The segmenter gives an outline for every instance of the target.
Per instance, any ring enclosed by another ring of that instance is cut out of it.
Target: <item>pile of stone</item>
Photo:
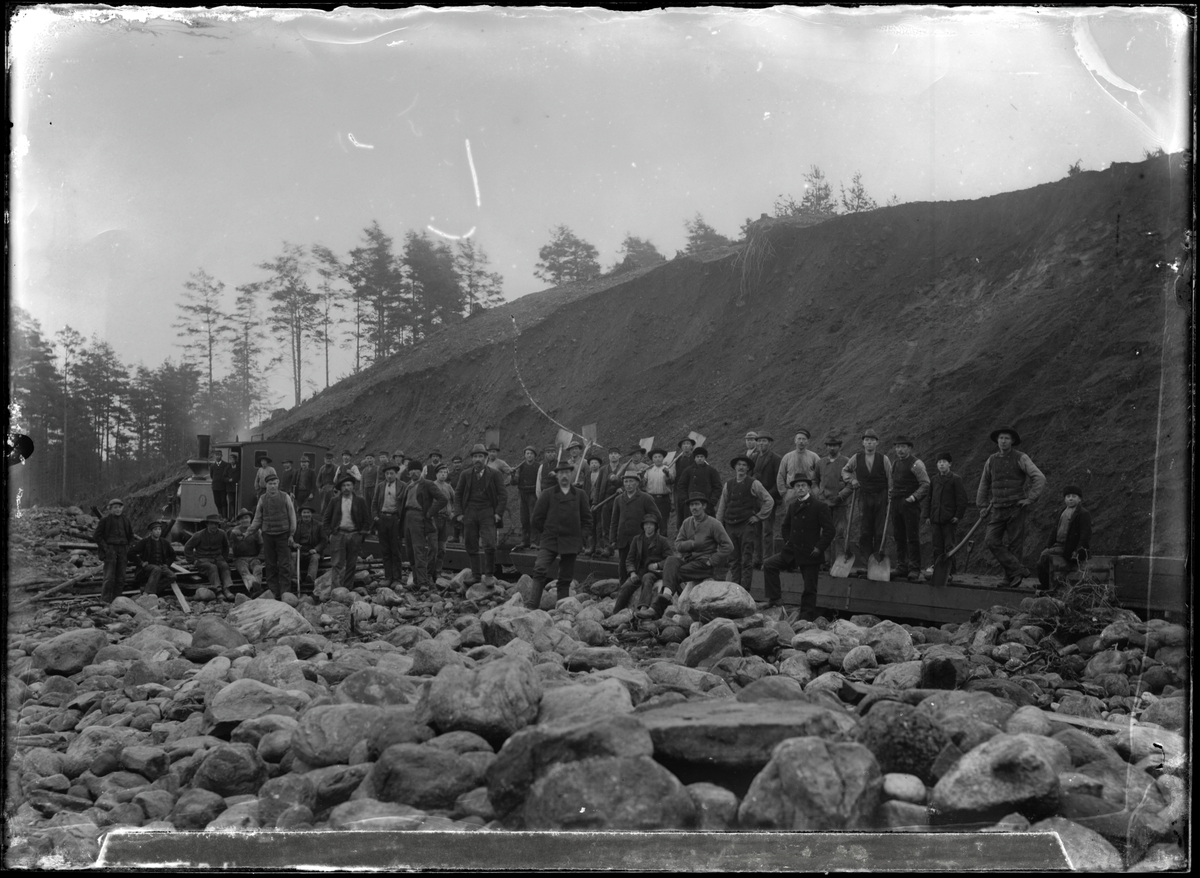
[[[22,510],[19,516],[15,514],[9,518],[8,562],[10,571],[22,571],[21,581],[28,583],[41,583],[63,581],[93,569],[99,576],[104,568],[91,539],[99,520],[75,506],[66,508],[48,507]]]
[[[12,764],[9,865],[92,861],[102,833],[124,825],[151,829],[630,830],[1057,830],[1076,869],[1180,868],[1188,816],[1184,738],[1187,632],[1183,627],[1118,611],[1097,612],[1095,633],[1061,643],[1056,620],[1066,608],[1051,598],[1031,598],[938,628],[902,625],[867,616],[811,624],[777,609],[759,613],[749,595],[732,582],[694,585],[659,622],[641,622],[628,610],[612,615],[611,583],[592,583],[546,610],[525,610],[528,580],[506,588],[465,587],[460,576],[436,593],[415,594],[378,588],[333,589],[328,600],[195,602],[191,616],[154,597],[46,609],[10,636],[7,707],[16,751]]]

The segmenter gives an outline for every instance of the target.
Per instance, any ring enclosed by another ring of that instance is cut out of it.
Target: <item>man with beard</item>
[[[760,608],[766,609],[782,605],[779,570],[799,568],[803,579],[803,590],[801,598],[801,615],[810,621],[815,618],[819,569],[822,558],[833,540],[834,530],[832,517],[827,506],[811,494],[811,480],[802,474],[793,477],[793,486],[797,492],[797,498],[789,507],[783,522],[784,547],[782,552],[767,559],[763,564],[764,588],[767,600]]]
[[[403,578],[403,533],[401,524],[405,489],[398,479],[399,464],[389,460],[383,469],[384,480],[378,485],[374,495],[373,515],[381,551],[385,582],[383,586],[391,588]]]
[[[455,492],[456,519],[463,524],[466,551],[470,560],[471,570],[475,580],[490,586],[494,584],[494,575],[496,538],[506,501],[506,493],[501,472],[486,466],[488,450],[481,444],[476,444],[471,451],[472,467],[461,474]]]
[[[718,521],[707,514],[708,496],[698,492],[690,495],[688,499],[691,516],[685,520],[675,540],[676,554],[668,558],[664,564],[663,579],[664,594],[656,598],[650,609],[638,611],[639,618],[658,619],[662,616],[681,583],[722,578],[734,547],[727,533]]]
[[[536,530],[542,535],[533,576],[533,588],[528,605],[528,609],[538,609],[551,565],[557,556],[559,564],[557,587],[557,600],[568,598],[576,559],[583,546],[584,534],[590,532],[593,523],[587,493],[573,485],[574,469],[570,463],[564,462],[556,467],[557,487],[539,496],[533,515]]]
[[[649,495],[639,489],[640,479],[637,473],[625,472],[622,478],[623,491],[611,503],[614,507],[609,535],[610,544],[616,547],[618,555],[618,571],[625,571],[629,544],[642,531],[642,523],[646,515],[658,516],[657,506]]]
[[[751,589],[753,574],[752,561],[756,530],[773,510],[774,501],[759,481],[749,475],[752,463],[748,457],[740,455],[731,460],[730,464],[735,473],[734,477],[725,483],[717,508],[716,518],[724,527],[734,546],[730,568],[730,580],[739,583],[747,592]]]
[[[323,510],[322,523],[327,537],[332,566],[329,588],[314,596],[321,600],[326,599],[332,588],[339,586],[349,589],[353,588],[359,551],[371,525],[371,514],[365,500],[355,491],[356,479],[352,474],[345,472],[337,482],[338,493],[331,498]]]

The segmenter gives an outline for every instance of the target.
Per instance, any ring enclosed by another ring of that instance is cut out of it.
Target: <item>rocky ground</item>
[[[353,591],[339,588],[323,603],[309,596],[221,602],[200,588],[185,615],[172,598],[121,598],[110,607],[86,598],[11,606],[6,707],[9,744],[7,865],[21,867],[91,863],[104,833],[119,826],[154,829],[635,830],[674,829],[1058,830],[1076,868],[1152,870],[1183,868],[1190,813],[1186,746],[1188,635],[1185,628],[1103,605],[1084,607],[1074,598],[1033,597],[937,628],[899,624],[869,616],[807,622],[781,609],[762,611],[732,582],[694,586],[658,623],[643,622],[627,610],[610,617],[616,581],[582,582],[566,600],[524,610],[529,580],[487,588],[460,575],[427,592],[387,590],[363,570]]]

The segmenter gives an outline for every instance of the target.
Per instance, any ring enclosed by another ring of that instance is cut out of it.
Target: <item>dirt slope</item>
[[[269,434],[359,450],[385,447],[465,453],[489,426],[501,428],[505,458],[515,465],[525,442],[548,442],[558,429],[533,407],[516,378],[512,314],[521,328],[516,359],[531,394],[552,417],[578,431],[586,423],[598,422],[600,442],[625,446],[651,434],[670,447],[691,428],[708,435],[713,460],[723,467],[748,428],[770,428],[781,453],[789,451],[795,427],[807,426],[817,439],[830,429],[846,438],[851,453],[863,428],[878,429],[888,450],[896,433],[908,433],[931,469],[936,451],[950,450],[973,495],[994,426],[1013,423],[1050,483],[1036,510],[1031,550],[1058,509],[1063,485],[1080,483],[1095,517],[1097,550],[1114,554],[1149,551],[1171,555],[1184,553],[1188,488],[1186,377],[1190,370],[1186,313],[1176,306],[1168,268],[1188,218],[1190,181],[1177,157],[1121,165],[1029,189],[973,201],[908,204],[803,227],[770,222],[745,245],[600,281],[531,295],[431,338],[415,349],[340,384],[268,425]]]

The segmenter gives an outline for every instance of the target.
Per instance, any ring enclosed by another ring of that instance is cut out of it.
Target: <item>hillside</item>
[[[769,222],[748,244],[611,278],[534,294],[479,316],[332,388],[267,425],[268,434],[359,451],[386,447],[465,454],[489,426],[501,429],[505,458],[515,464],[524,444],[551,441],[557,428],[532,406],[514,370],[514,322],[521,326],[515,356],[530,393],[552,417],[574,429],[597,422],[600,442],[625,447],[650,434],[670,449],[691,428],[708,436],[713,461],[723,468],[749,428],[770,428],[780,454],[789,450],[796,426],[809,427],[816,447],[830,429],[844,437],[851,453],[863,428],[874,426],[888,451],[896,433],[909,433],[932,470],[935,452],[950,449],[972,495],[996,425],[1013,424],[1050,481],[1027,546],[1031,549],[1057,511],[1063,485],[1080,484],[1095,518],[1098,551],[1142,554],[1150,548],[1152,525],[1156,553],[1180,555],[1189,536],[1186,380],[1189,370],[1186,313],[1175,304],[1169,268],[1189,215],[1190,178],[1178,155],[1086,173],[1031,189],[972,201],[906,204],[808,226]]]

